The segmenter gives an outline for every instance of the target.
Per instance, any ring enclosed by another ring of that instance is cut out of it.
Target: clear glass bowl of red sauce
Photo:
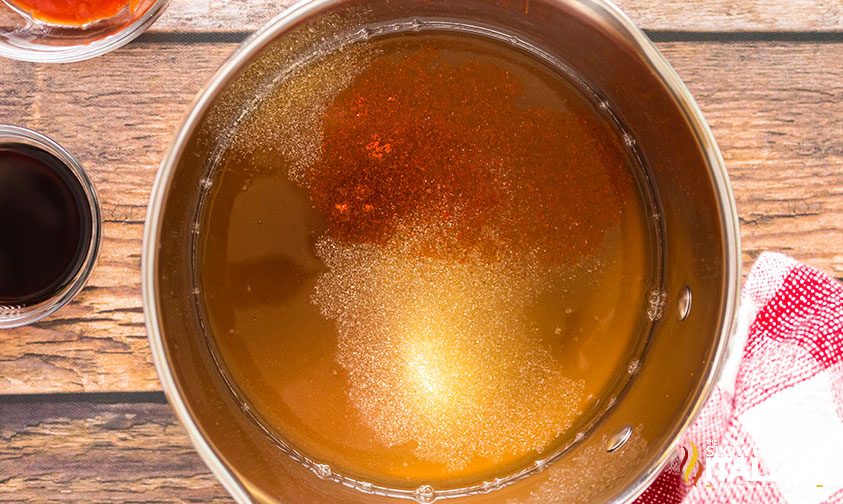
[[[0,0],[0,57],[36,62],[55,63],[80,61],[104,54],[122,46],[138,36],[157,19],[169,2],[168,0]]]

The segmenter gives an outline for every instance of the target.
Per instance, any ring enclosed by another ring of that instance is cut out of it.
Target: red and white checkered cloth
[[[843,504],[843,286],[818,271],[779,254],[763,254],[751,270],[743,291],[736,341],[743,349],[732,356],[718,385],[699,417],[683,438],[677,457],[638,500],[636,504],[709,503],[766,503],[770,502]]]

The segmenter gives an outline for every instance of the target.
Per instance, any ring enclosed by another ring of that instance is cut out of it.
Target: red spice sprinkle
[[[367,144],[365,148],[369,152],[369,156],[373,158],[379,159],[383,159],[384,154],[388,154],[392,152],[392,147],[390,143],[381,143],[381,136],[375,133],[372,137],[372,141]]]
[[[402,51],[403,57],[378,56],[329,106],[324,117],[322,158],[303,174],[313,204],[324,215],[330,236],[345,243],[384,243],[400,225],[424,226],[439,233],[420,246],[420,252],[459,257],[471,248],[496,257],[519,250],[537,252],[550,262],[565,263],[598,249],[604,233],[619,222],[620,214],[599,209],[619,207],[627,187],[634,187],[623,144],[611,128],[572,87],[568,98],[535,103],[525,100],[525,85],[519,74],[485,60],[454,62],[420,42],[405,42],[416,45],[413,51]]]

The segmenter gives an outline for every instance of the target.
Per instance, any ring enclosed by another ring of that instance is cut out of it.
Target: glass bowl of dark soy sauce
[[[70,153],[53,140],[35,131],[15,126],[0,125],[0,330],[33,323],[51,314],[69,302],[83,287],[94,265],[100,242],[101,212],[93,185],[80,164]]]

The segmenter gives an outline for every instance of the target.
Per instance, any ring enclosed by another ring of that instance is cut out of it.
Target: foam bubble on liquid
[[[339,334],[337,360],[349,375],[349,398],[380,441],[387,446],[414,445],[415,456],[459,471],[476,457],[497,461],[505,456],[543,450],[574,421],[585,384],[569,379],[536,333],[530,330],[524,314],[533,296],[540,292],[546,277],[529,258],[504,258],[491,262],[478,254],[457,261],[418,254],[415,244],[426,241],[424,230],[398,231],[386,245],[344,244],[325,237],[317,245],[317,253],[329,269],[317,281],[314,299],[327,317],[336,321]]]

